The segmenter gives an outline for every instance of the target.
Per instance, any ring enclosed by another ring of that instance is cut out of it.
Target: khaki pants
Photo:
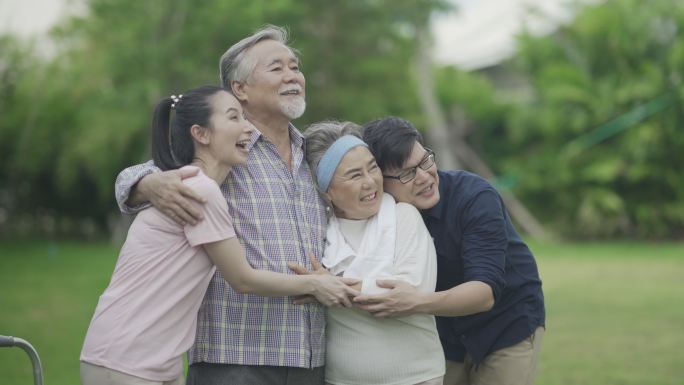
[[[413,385],[443,385],[443,377],[439,377],[432,379],[415,384]],[[326,382],[326,385],[333,385],[333,384]]]
[[[85,362],[80,362],[80,376],[82,385],[185,385],[184,377],[181,374],[177,379],[169,381],[153,381],[134,376],[121,372],[104,367],[90,364]]]
[[[540,348],[545,329],[539,326],[532,335],[516,345],[501,349],[490,354],[479,365],[475,366],[467,354],[464,362],[446,361],[446,373],[444,379],[444,385],[533,385],[536,374]]]

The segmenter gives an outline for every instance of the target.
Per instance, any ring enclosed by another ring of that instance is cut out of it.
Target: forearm
[[[426,313],[441,316],[465,316],[490,310],[494,304],[494,299],[491,287],[486,283],[478,281],[469,281],[444,291],[429,293],[414,293],[414,311],[420,313]]]
[[[204,245],[205,249],[215,265],[232,288],[238,292],[266,296],[283,296],[313,294],[316,288],[317,278],[311,274],[303,276],[283,274],[265,270],[254,269],[247,261],[242,248],[236,237],[226,240]]]
[[[284,296],[303,295],[314,294],[316,286],[316,277],[311,275],[305,276],[290,275],[263,270],[254,269],[250,267],[250,271],[240,277],[233,282],[230,282],[231,287],[238,292],[263,296]]]

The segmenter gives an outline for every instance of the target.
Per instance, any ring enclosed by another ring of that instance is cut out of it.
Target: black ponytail
[[[155,165],[164,171],[178,168],[191,163],[194,157],[194,145],[190,129],[195,124],[205,127],[210,128],[210,119],[213,111],[211,106],[210,99],[213,95],[221,91],[229,91],[223,88],[215,86],[204,86],[186,92],[174,100],[169,97],[161,100],[157,105],[154,112],[151,143],[152,147],[152,155]],[[174,117],[170,120],[171,110],[175,110]]]
[[[152,128],[151,146],[152,150],[152,157],[156,166],[164,170],[174,169],[179,167],[173,157],[169,143],[169,120],[171,107],[173,100],[167,97],[159,102],[156,107],[154,112]]]

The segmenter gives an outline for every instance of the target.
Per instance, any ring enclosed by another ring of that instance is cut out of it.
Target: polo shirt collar
[[[298,148],[302,148],[304,144],[304,139],[302,134],[296,128],[291,122],[288,127],[290,137],[293,144]],[[251,150],[258,140],[263,135],[252,123],[248,121],[248,122],[252,127],[252,134],[248,146],[248,150]]]

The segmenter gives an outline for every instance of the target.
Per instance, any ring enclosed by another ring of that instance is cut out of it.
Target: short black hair
[[[412,123],[407,120],[393,116],[371,121],[363,125],[362,130],[363,140],[367,143],[372,154],[373,154],[380,169],[384,171],[393,168],[400,168],[409,158],[415,142],[423,144],[423,140],[422,136]]]

